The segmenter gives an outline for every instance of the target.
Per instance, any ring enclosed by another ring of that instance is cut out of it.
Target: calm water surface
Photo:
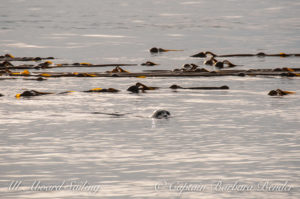
[[[21,79],[0,81],[0,92],[6,96],[0,98],[0,196],[4,198],[193,198],[300,198],[300,129],[300,82],[299,78],[265,77],[200,77],[191,78],[181,77],[177,78],[55,78],[40,82],[28,81]],[[74,1],[11,0],[0,3],[0,54],[11,53],[16,56],[53,56],[58,58],[55,63],[89,62],[94,63],[140,63],[150,60],[161,64],[154,67],[131,66],[124,68],[130,71],[139,71],[153,69],[175,69],[186,63],[195,63],[212,71],[212,67],[202,66],[203,60],[188,57],[198,52],[210,50],[218,54],[270,52],[300,53],[300,2],[279,0],[253,1],[218,0],[214,1],[164,0],[141,1],[100,0]],[[229,58],[233,63],[242,65],[236,69],[290,67],[299,67],[300,58],[261,58]],[[62,95],[49,95],[26,99],[16,99],[15,95],[27,89],[59,93],[66,90],[83,91],[96,87],[120,89],[120,94],[75,92]],[[230,90],[216,91],[186,90],[172,91],[168,87],[174,83],[184,86],[217,86],[228,85]],[[125,90],[138,81],[161,89],[140,94],[130,94]],[[167,120],[154,120],[149,117],[158,107],[169,110],[173,117]],[[181,49],[185,51],[165,53],[155,56],[149,54],[148,49],[154,46],[172,49]],[[267,91],[278,88],[297,92],[293,95],[282,97],[269,97]],[[51,69],[51,71],[78,71],[99,72],[113,69],[109,67],[88,69],[69,68],[65,69]],[[19,188],[11,189],[17,182],[21,182]],[[49,191],[52,184],[56,189]]]

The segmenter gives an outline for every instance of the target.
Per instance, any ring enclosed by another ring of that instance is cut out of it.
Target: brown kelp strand
[[[0,77],[0,81],[3,80],[1,81],[6,80],[15,80],[20,78],[12,77]]]
[[[300,56],[300,53],[289,53],[291,54],[285,53],[269,54],[263,53],[265,52],[261,52],[254,54],[242,54],[244,53],[238,54],[228,54],[218,55],[209,51],[203,51],[205,52],[200,52],[196,54],[190,56],[193,57],[197,57],[201,58],[210,57],[249,57],[253,56],[262,57],[269,57],[267,56],[274,57],[287,57],[296,56]]]
[[[112,113],[98,112],[93,112],[90,114],[100,114],[112,116],[119,117],[125,116],[127,114],[123,113]]]
[[[297,54],[293,53],[289,54],[285,53],[269,54],[265,54],[267,53],[259,52],[261,53],[253,54],[233,54],[221,55],[217,55],[217,57],[247,57],[251,56],[264,57],[269,57],[267,56],[273,57],[271,56],[276,57],[287,57],[296,56],[300,56],[300,54],[296,53]]]
[[[160,53],[172,51],[184,51],[182,50],[170,49],[166,49],[154,47],[153,47],[149,50],[151,54],[152,52],[153,54],[156,53]]]
[[[83,63],[65,64],[53,64],[53,63],[49,61],[35,65],[27,65],[29,64],[18,65],[16,66],[7,61],[0,63],[0,69],[7,69],[11,70],[22,69],[51,69],[56,68],[79,67],[102,67],[121,66],[136,66],[139,64],[99,64]]]
[[[139,64],[117,64],[119,63],[115,64],[99,64],[83,63],[75,63],[73,64],[58,64],[55,66],[60,67],[106,67],[117,66],[115,67],[120,66],[136,66]]]
[[[31,97],[44,95],[55,94],[57,93],[47,92],[42,92],[34,90],[27,90],[23,92],[15,95],[16,98],[25,97]],[[94,92],[101,93],[115,93],[119,92],[119,90],[112,88],[105,89],[103,88],[95,88],[85,91],[78,91],[81,92],[91,92],[96,93]],[[76,91],[64,91],[56,94],[68,94]]]
[[[155,90],[159,89],[161,87],[148,86],[139,82],[138,82],[130,87],[126,90],[132,93],[136,93],[148,91]],[[55,94],[57,93],[49,92],[44,92],[33,90],[27,90],[21,93],[17,94],[16,93],[16,98],[25,97],[31,97],[44,95]],[[188,87],[184,88],[180,86],[174,84],[168,88],[175,89],[189,89],[208,90],[225,89],[229,89],[229,87],[225,85],[220,87]],[[120,90],[113,88],[94,88],[92,89],[83,91],[79,91],[77,92],[96,93],[116,93],[120,92]],[[77,91],[64,91],[56,94],[67,94],[72,93]]]
[[[140,65],[145,66],[151,66],[160,65],[153,62],[149,61],[143,63]]]
[[[37,77],[39,78],[23,78],[23,80],[37,81],[45,81],[48,79],[41,77]]]
[[[116,93],[121,91],[113,88],[104,89],[102,88],[95,88],[93,89],[92,89],[85,91],[82,92],[105,92]]]
[[[227,90],[230,88],[226,85],[225,85],[218,87],[182,87],[178,85],[174,84],[173,85],[169,87],[172,89],[189,89],[204,90],[223,90],[223,89]]]
[[[26,76],[31,77],[29,76],[40,77],[172,77],[191,76],[189,77],[196,76],[203,76],[207,77],[212,76],[243,76],[247,75],[252,76],[260,75],[273,76],[281,76],[296,77],[300,77],[300,68],[287,68],[265,69],[261,69],[239,70],[229,70],[207,71],[206,69],[202,71],[178,71],[160,70],[156,71],[151,69],[151,72],[139,72],[135,73],[121,70],[118,67],[118,71],[96,72],[85,73],[73,72],[29,72],[27,69],[22,72],[6,72],[1,75],[18,76]]]
[[[4,54],[6,55],[1,55],[0,57],[0,61],[38,61],[45,60],[56,59],[53,57],[16,57],[11,54]]]
[[[39,67],[34,65],[25,65],[11,66],[1,66],[0,64],[0,70],[7,69],[11,70],[26,69],[40,69],[43,67]]]

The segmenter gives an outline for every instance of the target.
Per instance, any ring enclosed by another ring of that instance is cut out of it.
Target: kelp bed
[[[9,79],[7,76],[38,77],[142,77],[191,77],[202,76],[204,77],[227,76],[282,76],[295,77],[300,76],[300,68],[286,68],[264,69],[236,70],[230,68],[237,66],[233,64],[223,71],[223,64],[219,70],[209,71],[194,64],[190,64],[197,70],[181,68],[183,69],[167,70],[145,70],[141,72],[136,72],[132,73],[121,68],[121,66],[137,66],[140,64],[102,64],[80,63],[71,63],[55,64],[51,61],[41,62],[44,60],[54,60],[54,57],[15,57],[10,54],[0,56],[0,60],[4,61],[0,65],[0,75],[2,75],[3,79]],[[239,57],[256,56],[260,57],[271,56],[276,56],[285,58],[299,56],[300,54],[295,53],[291,54],[282,53],[274,54],[267,54],[262,52],[255,54],[235,54],[217,55],[209,51],[204,51],[190,56],[192,57],[201,58],[211,57],[209,59],[217,61],[214,57]],[[66,68],[83,68],[108,67],[110,66],[115,66],[116,68],[111,71],[101,72],[47,72],[27,71],[31,69],[43,69]],[[25,64],[19,65],[12,65],[12,61],[34,61],[39,64],[34,65]],[[170,50],[159,48],[151,48],[150,53],[161,53],[171,51],[178,51],[176,50]],[[147,65],[151,66],[157,64],[148,61],[140,65]],[[20,69],[25,71],[15,72],[13,70],[20,70]],[[216,64],[223,63],[218,61]]]
[[[55,64],[47,59],[56,59],[52,57],[43,58],[39,57],[15,57],[9,54],[0,57],[3,62],[0,65],[0,80],[13,79],[19,79],[20,76],[25,80],[34,80],[41,81],[47,78],[72,77],[134,77],[138,78],[155,77],[205,77],[228,76],[275,76],[298,77],[300,76],[300,68],[290,68],[260,69],[238,70],[231,69],[237,65],[233,64],[227,60],[220,61],[216,60],[216,57],[225,57],[270,56],[289,57],[293,56],[297,57],[300,54],[287,54],[283,53],[275,54],[267,54],[263,53],[253,54],[239,54],[217,55],[209,51],[204,51],[191,56],[191,57],[202,58],[209,58],[209,60],[204,61],[204,64],[214,66],[219,70],[210,71],[195,64],[184,64],[182,68],[171,70],[145,70],[141,72],[130,72],[120,67],[123,66],[138,66],[138,64],[102,64],[80,63],[73,63]],[[62,68],[72,67],[76,68],[81,67],[91,68],[100,67],[110,67],[115,66],[114,70],[103,72],[39,72],[35,70],[45,69]],[[156,88],[138,83],[128,88],[127,91],[137,93],[140,91],[155,90]],[[184,88],[173,84],[170,88],[175,89],[229,89],[229,86],[213,87],[196,87]],[[32,90],[30,91],[26,91],[21,94],[17,94],[17,97],[25,96],[26,97],[48,94],[54,94]],[[278,89],[269,92],[269,95],[276,96],[280,96],[295,93]],[[99,88],[95,88],[84,92],[118,92],[119,90],[112,88],[105,89]],[[24,64],[22,65],[12,65],[13,61],[33,61],[38,63],[35,65]],[[150,49],[150,53],[159,53],[171,51],[177,51],[175,50],[166,50],[160,48],[156,50]],[[139,65],[146,66],[153,66],[158,64],[148,61]],[[22,69],[24,71],[13,71]],[[36,69],[33,71],[28,71],[31,69]],[[61,92],[63,93],[67,93],[71,91]],[[44,60],[48,60],[49,61],[41,62]]]

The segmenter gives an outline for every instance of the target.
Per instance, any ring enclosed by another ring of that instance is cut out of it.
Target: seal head
[[[165,110],[160,109],[155,111],[154,111],[151,117],[157,119],[163,119],[163,118],[167,119],[171,116],[170,112]]]

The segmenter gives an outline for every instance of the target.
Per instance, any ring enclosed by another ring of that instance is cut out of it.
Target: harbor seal
[[[171,116],[170,112],[162,109],[160,109],[155,111],[154,111],[151,117],[157,119],[163,119],[163,118],[167,119],[171,117]]]

